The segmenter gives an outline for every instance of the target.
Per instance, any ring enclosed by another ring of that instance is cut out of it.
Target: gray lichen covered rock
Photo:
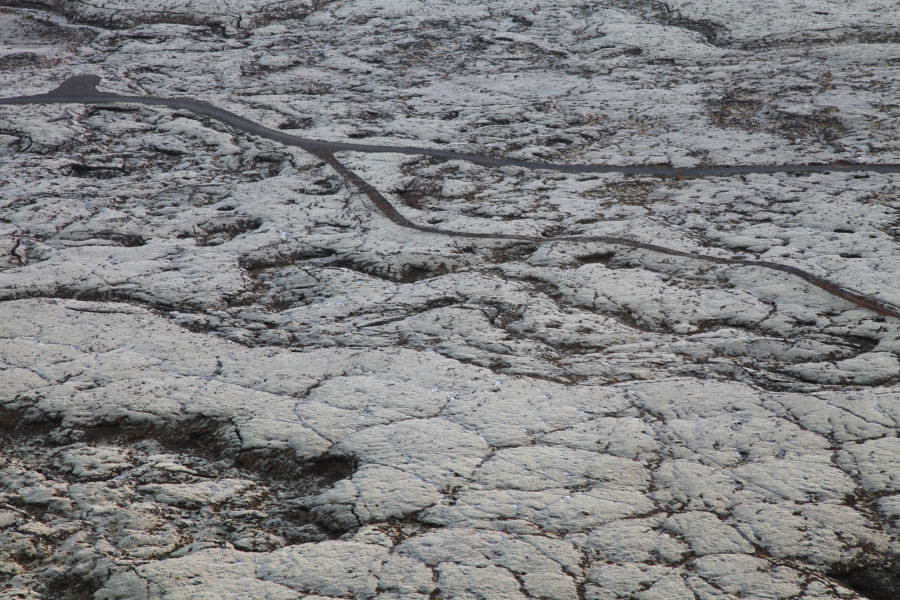
[[[786,273],[751,265],[717,264],[610,243],[470,238],[400,227],[321,158],[186,111],[136,104],[0,106],[0,598],[117,600],[174,598],[668,600],[889,600],[900,594],[900,319],[877,314]],[[272,128],[307,138],[435,148],[525,160],[623,165],[900,163],[900,51],[896,2],[615,1],[606,3],[420,0],[71,2],[0,2],[0,96],[45,93],[72,75],[97,74],[103,91],[203,100]],[[456,231],[552,237],[612,235],[690,253],[791,265],[886,303],[900,304],[900,174],[839,172],[680,178],[499,168],[414,155],[341,152],[335,155],[417,224]]]

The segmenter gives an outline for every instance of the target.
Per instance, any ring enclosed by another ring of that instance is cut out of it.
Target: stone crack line
[[[396,153],[424,155],[447,160],[463,160],[493,166],[511,166],[572,172],[622,173],[664,176],[718,176],[753,173],[842,172],[870,171],[884,173],[900,173],[900,164],[842,163],[823,165],[714,166],[694,168],[650,167],[638,166],[626,167],[595,165],[565,165],[511,160],[414,147],[368,145],[310,140],[268,128],[223,109],[202,102],[186,99],[149,96],[128,96],[98,91],[96,87],[102,79],[95,75],[82,75],[68,78],[56,89],[44,94],[0,99],[0,104],[12,105],[29,104],[100,104],[114,102],[125,102],[167,106],[208,116],[249,133],[307,150],[331,166],[349,183],[367,195],[384,215],[397,225],[423,232],[456,237],[520,240],[536,243],[558,242],[605,243],[720,264],[759,267],[783,272],[800,278],[832,295],[884,316],[900,318],[900,308],[871,296],[867,296],[798,268],[771,262],[717,257],[680,251],[665,247],[629,239],[609,236],[577,236],[543,237],[522,235],[462,232],[419,225],[408,220],[376,189],[334,157],[334,151],[354,151],[368,153]]]

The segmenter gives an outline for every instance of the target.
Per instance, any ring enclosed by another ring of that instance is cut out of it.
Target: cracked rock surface
[[[758,267],[722,265],[614,245],[459,238],[415,231],[393,223],[327,164],[304,151],[246,134],[190,112],[132,104],[0,106],[0,599],[202,599],[893,600],[900,595],[900,321],[869,312],[790,275]],[[533,161],[678,166],[859,162],[900,163],[900,11],[892,1],[723,2],[708,0],[523,1],[311,0],[5,1],[0,2],[0,88],[4,97],[47,92],[72,75],[99,74],[101,89],[123,94],[190,97],[304,138],[437,148]],[[763,174],[701,178],[566,174],[402,155],[343,152],[335,155],[416,223],[461,231],[549,236],[601,235],[630,238],[687,252],[792,265],[891,304],[900,304],[900,175],[871,173]]]

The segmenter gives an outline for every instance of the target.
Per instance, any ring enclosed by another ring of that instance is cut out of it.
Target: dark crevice
[[[882,562],[871,562],[860,565],[848,565],[840,564],[831,566],[827,574],[836,581],[860,595],[871,600],[895,600],[900,597],[900,559],[895,559]]]
[[[100,166],[92,166],[81,164],[70,164],[69,169],[72,176],[81,178],[104,179],[109,179],[130,174],[120,167]]]

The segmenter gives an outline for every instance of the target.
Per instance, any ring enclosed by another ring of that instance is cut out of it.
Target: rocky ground
[[[878,316],[781,272],[717,265],[615,246],[454,238],[399,228],[316,157],[182,111],[136,105],[0,107],[0,582],[0,599],[316,599],[778,600],[895,599],[900,590],[900,319]],[[689,166],[854,161],[900,164],[900,10],[894,0],[714,1],[418,0],[144,0],[2,0],[0,11],[0,97],[46,92],[71,75],[98,74],[104,91],[202,99],[269,126],[309,138],[423,146],[541,161]],[[614,235],[699,253],[793,265],[883,300],[900,305],[900,174],[777,174],[683,179],[616,175],[572,175],[390,154],[337,154],[416,222],[454,230],[535,235]]]

